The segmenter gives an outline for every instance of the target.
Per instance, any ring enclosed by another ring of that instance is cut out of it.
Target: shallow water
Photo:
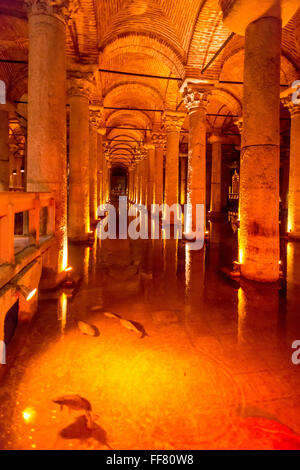
[[[237,256],[236,240],[227,223],[214,223],[210,228],[210,243],[201,251],[192,251],[182,241],[168,240],[96,240],[92,247],[70,245],[70,262],[74,272],[83,276],[76,294],[70,297],[64,293],[50,300],[45,293],[40,295],[38,313],[26,334],[26,340],[2,379],[0,395],[0,449],[255,449],[300,448],[300,367],[292,364],[292,342],[300,337],[299,294],[300,290],[299,243],[282,243],[282,259],[286,280],[273,286],[232,281],[220,271],[220,267],[229,266]],[[84,410],[61,410],[52,400],[69,393],[79,394],[92,404],[93,429],[87,429]],[[148,335],[141,339],[138,332],[127,329],[118,319],[105,316],[104,312],[111,312],[142,325]],[[83,335],[77,326],[77,320],[88,322],[99,328],[100,336]]]

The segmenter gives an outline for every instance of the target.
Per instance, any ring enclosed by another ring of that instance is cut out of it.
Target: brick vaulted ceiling
[[[69,63],[98,63],[100,68],[134,73],[183,78],[187,76],[204,77],[225,81],[243,81],[243,58],[244,38],[237,35],[232,36],[218,56],[201,76],[202,71],[232,33],[223,24],[222,13],[218,0],[75,0],[80,2],[79,12],[69,23],[67,29],[67,51]],[[161,110],[168,108],[184,110],[177,81],[99,72],[97,96],[104,103],[108,138],[123,138],[145,140],[146,131],[122,129],[109,129],[113,127],[126,127],[156,129],[161,127]],[[28,39],[26,14],[23,0],[0,0],[0,58],[26,60],[28,55]],[[223,114],[219,117],[208,117],[208,127],[220,127],[231,129],[235,119],[229,116],[242,114],[242,85],[218,83],[209,108],[209,114]],[[287,83],[294,79],[295,70],[300,69],[299,30],[299,11],[284,29],[282,44],[282,82]],[[19,99],[26,91],[26,66],[1,63],[0,68],[0,78],[6,81],[12,99]],[[144,111],[106,109],[115,107],[128,108],[142,108]],[[183,128],[188,129],[188,119]],[[148,111],[155,108],[158,112]]]

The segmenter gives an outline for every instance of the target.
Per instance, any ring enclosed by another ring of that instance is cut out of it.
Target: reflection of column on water
[[[209,268],[217,271],[220,267],[221,242],[222,240],[222,227],[225,228],[222,224],[218,222],[214,222],[210,221],[209,223],[210,229],[210,234],[208,254],[209,262]]]
[[[63,336],[64,334],[67,321],[67,296],[63,291],[58,298],[57,313],[58,321],[60,322],[61,326],[61,332]]]
[[[200,304],[203,300],[204,291],[205,275],[205,263],[206,249],[205,245],[201,250],[195,250],[191,249],[193,244],[186,243],[185,248],[185,290],[186,298],[189,304],[193,305],[197,308],[200,308]]]
[[[245,343],[247,340],[259,342],[260,339],[267,344],[275,344],[279,332],[278,327],[280,321],[279,314],[279,302],[278,287],[277,283],[263,284],[252,283],[245,281],[241,281],[241,286],[238,291],[238,323],[237,328],[238,342],[241,344]]]
[[[73,272],[78,274],[84,277],[83,283],[87,284],[88,282],[89,269],[90,255],[91,250],[89,246],[82,245],[78,244],[69,244],[69,258],[70,264],[73,268]]]
[[[297,321],[299,318],[299,308],[300,286],[300,270],[299,266],[300,252],[300,246],[299,242],[289,242],[287,245],[287,256],[286,260],[287,266],[286,270],[287,274],[286,279],[286,289],[287,309],[288,317],[287,315],[288,323],[287,328],[295,335],[298,330]],[[296,337],[293,339],[297,339]]]

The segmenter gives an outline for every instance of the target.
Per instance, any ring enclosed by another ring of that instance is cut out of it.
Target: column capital
[[[291,117],[297,114],[297,115],[300,114],[300,80],[296,80],[292,85],[291,87],[283,91],[280,96],[281,101],[284,106],[284,107],[288,108],[289,111],[291,115]]]
[[[58,17],[60,19],[66,22],[71,18],[75,16],[80,8],[80,0],[25,0],[25,6],[28,12],[28,16],[44,14],[46,15]]]
[[[106,131],[105,124],[104,116],[103,115],[104,111],[104,107],[93,102],[92,102],[89,109],[90,126],[101,135],[104,135]]]
[[[210,95],[214,86],[214,83],[207,80],[190,79],[186,79],[182,85],[180,91],[183,97],[183,100],[188,111],[190,113],[199,108],[203,108],[206,112],[210,99]]]
[[[154,133],[153,132],[151,137],[154,145],[156,147],[165,149],[166,145],[166,137],[165,133],[157,132]]]
[[[236,121],[234,122],[237,127],[239,132],[241,133],[239,134],[242,134],[243,126],[243,117],[241,117]]]
[[[67,74],[68,82],[68,92],[69,96],[83,96],[89,99],[91,95],[95,89],[96,85],[95,76],[95,66],[81,66],[79,70],[68,70]]]
[[[164,126],[166,131],[168,132],[172,132],[177,131],[175,132],[180,132],[182,126],[186,115],[185,113],[176,111],[166,110],[163,115]]]

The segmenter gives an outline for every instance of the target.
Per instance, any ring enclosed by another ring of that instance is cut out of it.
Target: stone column
[[[92,225],[96,221],[97,217],[97,205],[98,193],[97,189],[98,173],[98,139],[99,117],[99,110],[95,107],[90,107],[90,129],[89,152],[89,193],[90,215],[90,220]]]
[[[249,24],[246,30],[245,39],[244,86],[242,146],[240,168],[240,221],[239,254],[242,275],[249,279],[260,281],[276,281],[279,276],[279,147],[280,140],[279,115],[281,28],[280,8],[275,6],[265,16]]]
[[[146,157],[144,157],[142,161],[141,181],[142,199],[142,203],[143,205],[147,205],[148,203],[148,185],[149,179],[148,162],[148,158]]]
[[[147,160],[148,166],[148,178],[147,197],[147,201],[148,209],[150,212],[151,206],[151,205],[155,203],[155,147],[153,143],[147,143],[145,147],[147,148],[148,152],[148,156]]]
[[[164,200],[163,189],[163,182],[164,160],[164,152],[166,145],[166,136],[161,133],[153,133],[152,138],[155,148],[155,185],[154,183],[155,192],[154,199],[156,204],[162,205]]]
[[[105,203],[104,198],[103,170],[104,166],[104,158],[103,143],[105,139],[106,132],[106,128],[104,118],[104,109],[102,106],[100,109],[100,124],[98,129],[97,142],[97,200],[97,206]]]
[[[289,183],[288,198],[288,233],[291,238],[300,239],[300,167],[299,163],[300,143],[300,86],[299,89],[298,99],[295,93],[294,95],[295,89],[290,89],[281,93],[283,104],[290,110],[291,120],[290,143]]]
[[[182,204],[182,205],[186,203],[186,194],[187,174],[187,165],[188,159],[184,154],[180,159],[180,204]]]
[[[178,204],[179,198],[179,146],[180,132],[186,113],[170,111],[165,111],[163,118],[167,137],[166,161],[165,174],[165,198],[164,203],[170,207],[174,204]],[[174,222],[171,218],[171,223]]]
[[[211,179],[211,191],[210,212],[210,216],[217,216],[221,214],[222,210],[222,196],[221,192],[222,170],[222,139],[219,133],[214,133],[210,138],[210,142],[212,146],[212,156]]]
[[[206,214],[206,112],[209,101],[210,91],[213,85],[200,83],[192,83],[187,80],[182,87],[184,101],[189,113],[188,171],[187,203],[192,206],[192,220],[187,220],[187,232],[195,231],[196,227],[196,204],[204,204],[204,214]]]
[[[55,198],[55,229],[56,251],[50,256],[48,281],[53,273],[54,283],[60,279],[59,275],[67,265],[67,185],[66,152],[66,15],[66,9],[62,7],[61,2],[46,0],[26,0],[29,10],[29,19],[28,23],[29,33],[28,107],[28,146],[27,169],[27,191],[34,192],[44,191],[53,193]],[[68,5],[69,1],[65,1],[64,7]]]
[[[9,157],[9,113],[7,110],[3,110],[1,105],[0,107],[0,191],[8,191],[9,187],[10,172]]]
[[[90,203],[89,194],[89,100],[91,88],[93,81],[93,72],[87,71],[70,72],[69,93],[70,113],[69,146],[69,181],[68,234],[71,241],[76,242],[82,242],[88,240],[88,233],[90,229],[90,218],[89,207]]]

